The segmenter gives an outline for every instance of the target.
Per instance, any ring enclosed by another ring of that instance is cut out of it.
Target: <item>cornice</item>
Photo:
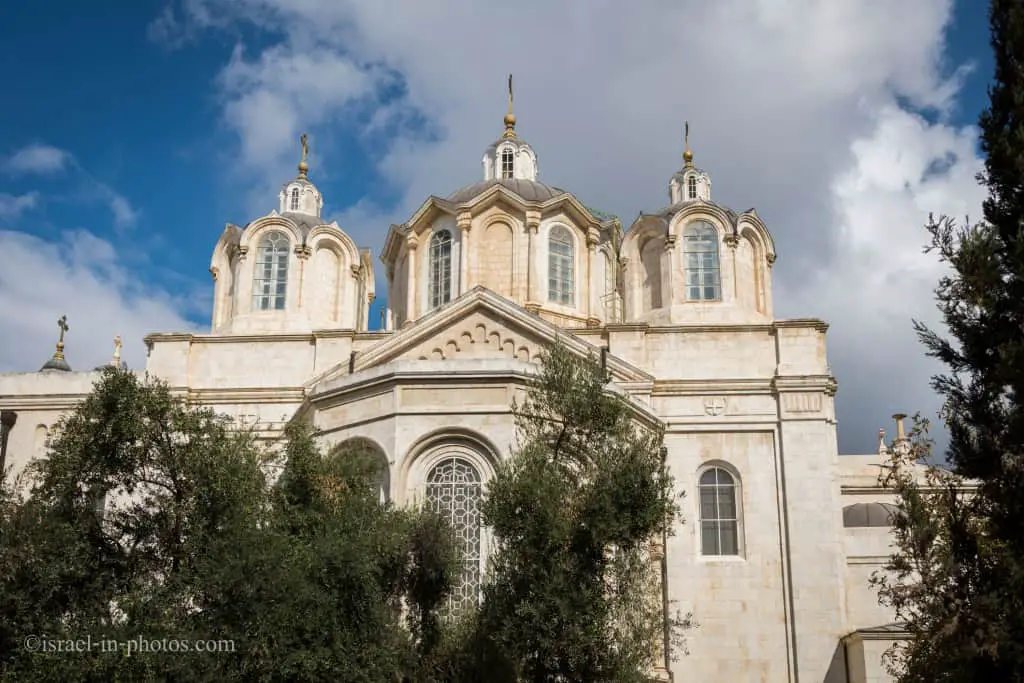
[[[352,339],[356,341],[369,341],[385,339],[389,337],[394,333],[380,330],[374,331],[362,331],[358,332],[352,329],[339,329],[337,330],[316,330],[305,333],[280,333],[225,335],[216,335],[185,333],[157,333],[146,336],[143,341],[150,347],[155,343],[176,342],[187,342],[191,344],[203,344],[267,342],[305,342],[314,343],[321,339]]]
[[[769,378],[760,379],[738,378],[723,378],[725,379],[657,380],[653,383],[652,396],[703,396],[709,394],[741,395],[754,394],[763,394],[768,395],[773,393],[773,380]]]
[[[184,396],[187,400],[202,403],[217,403],[228,402],[265,404],[286,403],[300,403],[304,400],[306,393],[304,387],[227,387],[205,388],[182,388],[178,387],[176,392]]]
[[[89,391],[84,393],[63,394],[37,394],[18,396],[20,395],[0,395],[0,403],[5,409],[18,410],[69,410],[74,408],[89,395]]]

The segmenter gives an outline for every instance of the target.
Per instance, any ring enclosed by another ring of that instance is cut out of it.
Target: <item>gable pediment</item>
[[[445,307],[431,313],[376,347],[357,356],[353,370],[357,372],[381,366],[397,360],[457,360],[503,358],[536,363],[543,348],[558,339],[579,356],[600,355],[600,347],[590,344],[528,312],[485,288],[477,287]],[[618,382],[645,383],[654,381],[651,375],[608,353],[605,361],[613,379]],[[341,363],[311,381],[308,385],[314,385],[348,374],[348,363]]]

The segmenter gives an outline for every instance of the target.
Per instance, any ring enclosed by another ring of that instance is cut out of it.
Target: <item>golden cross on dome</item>
[[[58,321],[59,337],[56,347],[56,351],[53,358],[63,359],[64,337],[69,328],[66,315],[62,315]]]
[[[298,169],[301,177],[305,178],[308,171],[308,164],[307,159],[309,150],[307,133],[303,133],[300,137],[301,153],[302,151],[301,159],[298,165]]]
[[[505,130],[503,137],[508,138],[512,138],[516,137],[515,128],[516,119],[513,110],[513,91],[512,74],[509,74],[508,81],[508,112],[504,118]]]
[[[689,144],[689,121],[685,122],[684,135],[684,142],[685,148],[684,155],[684,161],[687,166],[692,166],[693,154]]]

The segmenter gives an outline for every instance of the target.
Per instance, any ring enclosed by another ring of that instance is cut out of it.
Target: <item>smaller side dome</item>
[[[898,506],[889,503],[874,502],[870,503],[860,503],[847,506],[843,508],[843,525],[847,528],[883,527],[891,527],[897,516],[903,514]]]
[[[41,368],[39,372],[46,371],[55,371],[70,372],[72,369],[65,359],[64,352],[64,337],[66,332],[70,329],[67,323],[67,316],[63,314],[58,321],[59,337],[54,354]]]
[[[285,183],[279,195],[279,213],[283,214],[287,213],[304,214],[320,218],[323,202],[322,195],[308,177],[309,166],[307,160],[309,148],[307,135],[303,133],[301,137],[302,156],[298,166],[299,174],[295,179]]]
[[[482,161],[484,169],[484,180],[520,180],[537,181],[538,172],[536,155],[531,146],[519,137],[515,131],[516,119],[513,110],[512,76],[509,74],[508,87],[508,111],[503,120],[506,129],[501,138],[489,146]]]

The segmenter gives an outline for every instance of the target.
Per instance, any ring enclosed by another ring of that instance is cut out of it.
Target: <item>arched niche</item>
[[[375,468],[376,475],[371,484],[373,488],[378,494],[382,503],[390,502],[392,498],[390,468],[387,456],[383,448],[377,442],[365,437],[351,437],[340,442],[331,447],[330,451],[331,455],[347,457],[357,457],[365,460],[369,466]]]

